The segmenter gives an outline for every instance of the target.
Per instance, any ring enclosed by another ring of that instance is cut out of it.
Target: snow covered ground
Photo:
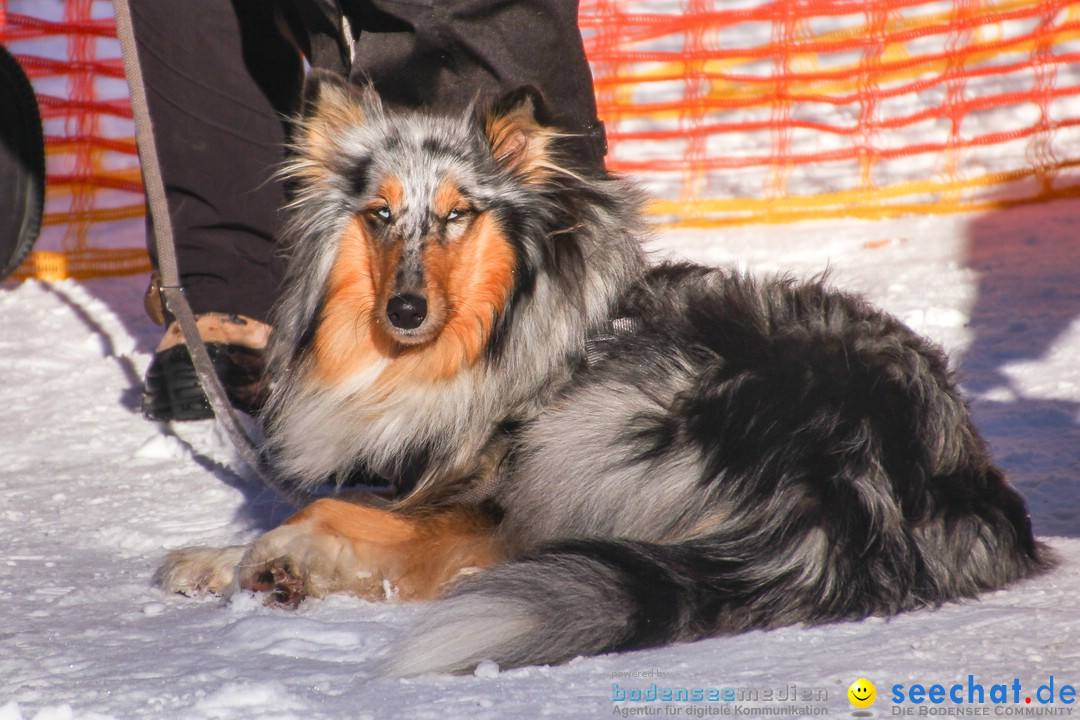
[[[281,519],[289,510],[239,474],[227,444],[210,421],[170,428],[145,421],[138,412],[141,379],[159,332],[141,315],[142,278],[0,286],[0,679],[0,720],[88,718],[387,718],[609,717],[634,707],[685,718],[771,707],[774,717],[810,715],[852,716],[845,689],[861,676],[877,685],[878,700],[867,712],[880,718],[928,706],[890,702],[892,685],[969,683],[1022,685],[1020,704],[988,706],[990,716],[1014,709],[1072,710],[1073,704],[1040,705],[1034,693],[1041,684],[1080,686],[1080,364],[1080,245],[1075,238],[1080,202],[1065,201],[975,216],[921,217],[872,223],[847,220],[669,235],[653,243],[658,254],[808,275],[829,268],[835,284],[860,291],[949,348],[963,372],[977,420],[1002,463],[1031,502],[1036,528],[1065,559],[1060,569],[1045,577],[968,603],[884,620],[754,633],[661,649],[509,671],[483,666],[474,676],[384,680],[373,673],[380,655],[419,611],[414,607],[376,604],[340,597],[305,603],[296,613],[266,608],[250,595],[223,601],[167,595],[151,586],[151,575],[167,549],[190,543],[243,541]],[[653,703],[613,702],[613,682],[621,688],[729,688],[743,700]],[[810,699],[782,703],[791,686]],[[138,235],[141,222],[121,229]]]

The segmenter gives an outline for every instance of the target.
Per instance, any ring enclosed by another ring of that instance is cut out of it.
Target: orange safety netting
[[[92,0],[72,0],[29,3],[0,0],[0,40],[15,56],[34,85],[45,132],[46,155],[46,207],[42,234],[59,235],[55,248],[35,250],[13,275],[17,278],[33,277],[53,279],[149,272],[149,261],[144,247],[109,247],[107,223],[145,215],[145,209],[131,114],[110,3]]]
[[[584,0],[580,23],[587,36],[601,113],[610,125],[612,169],[641,176],[659,199],[650,208],[673,224],[707,226],[754,222],[781,222],[844,215],[875,218],[904,214],[956,212],[1080,194],[1077,172],[1080,131],[1080,3],[1050,0],[779,0],[772,2],[687,0],[671,3]]]
[[[876,218],[908,213],[945,213],[1080,194],[1080,3],[1057,0],[648,0],[581,0],[580,23],[593,69],[600,112],[608,127],[611,169],[636,176],[656,198],[648,207],[659,222],[689,226],[786,221],[841,216]],[[102,91],[103,81],[121,82],[123,74],[108,1],[30,2],[0,0],[0,36],[34,80],[46,126],[48,161],[47,226],[66,227],[60,249],[35,252],[19,271],[22,276],[76,277],[147,270],[143,249],[97,247],[93,227],[144,214],[127,95]],[[64,52],[42,53],[48,42],[63,42]]]

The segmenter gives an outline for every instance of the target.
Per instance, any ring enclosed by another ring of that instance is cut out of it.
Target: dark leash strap
[[[147,102],[145,87],[138,55],[128,0],[113,0],[117,29],[130,96],[142,172],[151,218],[161,280],[160,291],[169,310],[176,319],[190,353],[197,376],[215,415],[243,460],[266,486],[299,508],[311,502],[313,497],[281,482],[267,467],[255,443],[242,426],[215,371],[204,342],[199,334],[195,318],[181,286],[169,213]]]

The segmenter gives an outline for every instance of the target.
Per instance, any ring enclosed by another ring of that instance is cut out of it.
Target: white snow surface
[[[475,675],[386,680],[376,674],[380,658],[422,608],[339,597],[307,602],[294,612],[265,608],[257,596],[237,595],[229,602],[167,594],[151,586],[152,574],[168,549],[187,544],[244,542],[287,516],[289,509],[247,477],[212,420],[169,427],[143,420],[138,408],[143,374],[160,331],[141,315],[142,278],[0,286],[0,684],[0,720],[138,718],[396,718],[607,717],[635,707],[686,717],[721,710],[719,702],[613,703],[611,685],[752,689],[796,687],[828,694],[813,707],[834,716],[852,716],[845,689],[861,676],[877,684],[878,700],[869,712],[883,718],[897,712],[888,699],[893,684],[967,682],[969,674],[986,687],[1019,679],[1026,693],[1045,683],[1080,685],[1080,247],[1076,239],[1080,201],[1061,201],[977,215],[909,218],[875,222],[850,220],[662,234],[651,244],[657,255],[805,276],[828,270],[832,283],[864,294],[947,348],[961,371],[977,422],[1001,463],[1029,500],[1036,530],[1062,557],[1061,567],[1043,577],[968,602],[886,619],[758,632],[639,652],[578,659],[563,666],[508,670],[484,663]],[[140,236],[142,222],[121,224],[116,233]],[[811,714],[806,703],[771,718]]]

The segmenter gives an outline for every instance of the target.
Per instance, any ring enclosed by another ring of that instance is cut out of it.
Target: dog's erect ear
[[[368,86],[360,86],[353,83],[343,76],[335,72],[319,68],[310,71],[305,80],[302,97],[301,116],[308,126],[324,124],[336,129],[351,125],[363,124],[366,117],[382,111],[381,102],[376,93]]]
[[[485,119],[485,132],[495,160],[501,166],[527,179],[539,180],[554,169],[550,154],[550,143],[557,133],[544,125],[543,102],[537,92],[530,88],[522,88],[503,97],[488,113]]]
[[[313,69],[305,79],[300,115],[297,119],[290,145],[290,160],[283,172],[298,187],[317,183],[326,176],[326,169],[336,167],[343,155],[343,143],[352,135],[351,130],[368,125],[383,114],[381,101],[370,85],[356,85],[337,73],[322,69]]]

